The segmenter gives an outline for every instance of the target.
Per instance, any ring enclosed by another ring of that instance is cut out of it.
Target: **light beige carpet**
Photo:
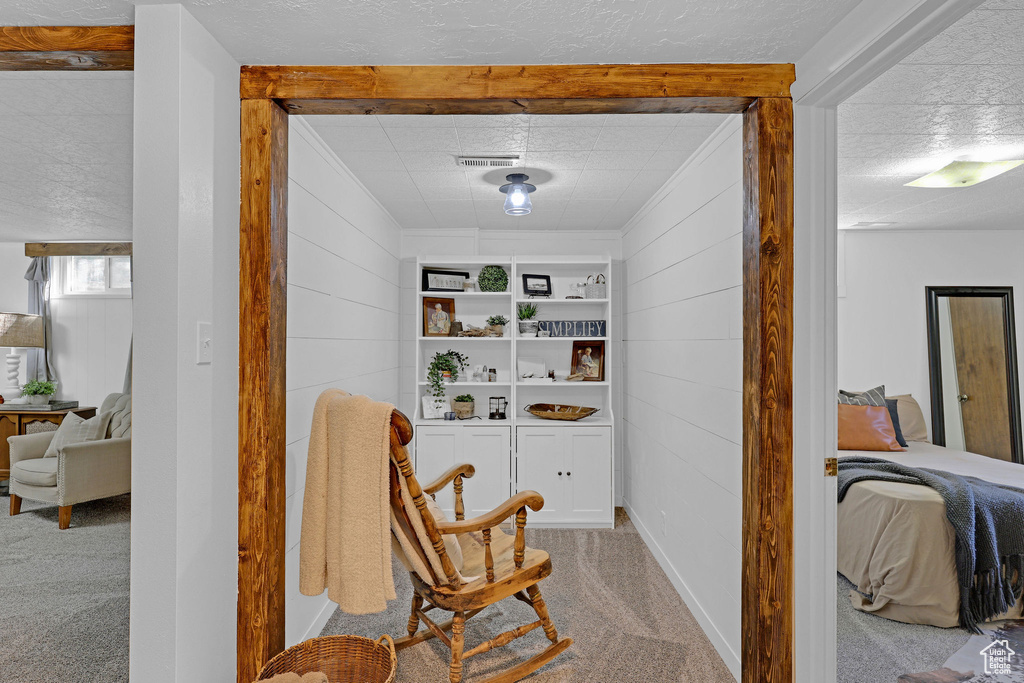
[[[627,517],[620,511],[615,530],[527,529],[527,544],[550,552],[554,569],[552,575],[538,584],[560,635],[572,637],[575,642],[564,654],[525,680],[538,683],[674,683],[678,682],[731,683],[734,679]],[[405,635],[412,592],[407,573],[396,561],[394,571],[399,599],[390,603],[386,613],[356,617],[336,611],[321,634],[351,634],[377,638],[380,634]],[[399,652],[397,683],[447,683],[448,649],[434,639]],[[493,675],[543,650],[550,643],[539,628],[508,646],[468,659],[464,672],[467,683]],[[485,610],[466,624],[467,649],[502,632],[537,618],[528,606],[516,600],[506,600]]]

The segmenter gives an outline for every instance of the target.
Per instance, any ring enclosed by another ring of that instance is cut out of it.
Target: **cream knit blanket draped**
[[[300,593],[307,595],[320,595],[326,587],[329,598],[348,614],[365,614],[385,611],[387,601],[396,598],[391,568],[389,485],[389,452],[392,405],[373,401],[365,396],[352,396],[340,390],[330,389],[321,394],[315,406],[309,443],[300,545]]]

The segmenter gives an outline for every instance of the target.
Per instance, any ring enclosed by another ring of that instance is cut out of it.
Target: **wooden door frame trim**
[[[8,26],[0,27],[0,71],[89,71],[134,70],[134,25],[118,25],[114,26]]]
[[[248,683],[284,644],[284,495],[285,323],[287,255],[287,114],[587,113],[715,112],[744,114],[744,155],[743,292],[744,296],[742,682],[793,682],[794,646],[792,407],[793,215],[793,109],[789,89],[795,77],[793,65],[644,65],[420,66],[242,66],[240,84],[242,107],[240,293],[238,682]]]

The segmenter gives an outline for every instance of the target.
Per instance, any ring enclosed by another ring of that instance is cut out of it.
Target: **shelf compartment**
[[[516,387],[531,387],[554,388],[560,388],[572,386],[597,387],[605,387],[611,384],[607,381],[554,381],[552,382],[516,382]]]
[[[605,304],[610,302],[609,298],[589,299],[542,298],[526,299],[518,298],[515,303],[556,304],[575,304],[579,305],[586,304]]]
[[[509,341],[512,339],[511,335],[502,337],[418,337],[416,341],[425,342],[437,341],[442,342],[472,342],[477,343],[498,342]]]
[[[539,337],[523,336],[521,337],[516,337],[517,341],[569,341],[590,342],[607,341],[608,337],[567,337],[563,336],[559,337]]]

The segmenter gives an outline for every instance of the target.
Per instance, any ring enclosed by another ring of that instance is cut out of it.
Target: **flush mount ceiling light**
[[[532,209],[532,203],[528,195],[536,190],[536,186],[525,182],[530,177],[521,173],[514,173],[506,176],[507,184],[501,186],[499,190],[506,195],[504,210],[506,214],[516,216],[529,214]]]
[[[994,161],[976,161],[956,160],[942,168],[906,184],[906,186],[932,188],[968,187],[992,178],[1024,164],[1024,160]]]

